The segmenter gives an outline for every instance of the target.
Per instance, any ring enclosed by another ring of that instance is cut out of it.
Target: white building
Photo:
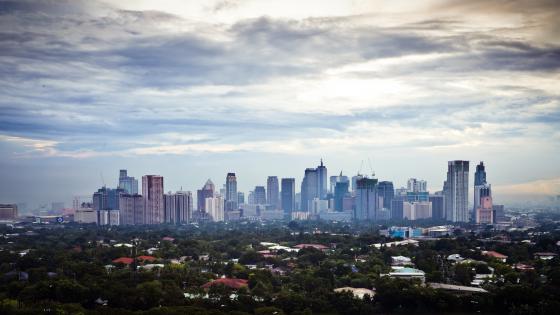
[[[74,221],[78,223],[97,223],[97,212],[91,208],[80,208],[75,212]]]
[[[403,202],[403,217],[409,220],[415,220],[419,219],[432,218],[432,203],[428,201],[419,201],[417,202]]]
[[[116,226],[120,225],[120,210],[99,210],[98,213],[98,225],[112,225]]]
[[[206,198],[205,201],[205,208],[207,213],[210,217],[212,221],[217,222],[224,221],[224,199],[221,195],[217,195],[215,196],[210,198]]]

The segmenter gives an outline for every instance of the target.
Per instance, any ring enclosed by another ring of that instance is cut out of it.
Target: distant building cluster
[[[127,170],[120,170],[117,188],[102,187],[92,194],[91,202],[74,201],[72,210],[64,209],[64,214],[74,214],[74,222],[107,225],[185,224],[204,221],[261,220],[302,220],[319,219],[337,221],[359,220],[364,221],[411,220],[431,219],[453,222],[473,222],[481,225],[498,223],[505,220],[504,207],[493,203],[491,185],[487,183],[485,165],[481,161],[476,167],[474,178],[474,203],[469,207],[469,161],[457,160],[448,162],[446,179],[442,190],[430,193],[425,180],[410,177],[405,187],[395,188],[392,182],[361,174],[350,177],[341,173],[328,177],[326,166],[322,159],[317,167],[306,168],[298,192],[295,178],[280,178],[276,176],[267,176],[266,185],[258,185],[246,194],[238,190],[236,172],[226,173],[224,187],[218,190],[210,178],[196,193],[196,197],[189,191],[165,192],[163,175],[143,175],[141,181],[141,191],[137,179],[128,175]],[[9,220],[17,217],[17,205],[0,205],[0,220]],[[52,208],[63,209],[63,204],[53,203]]]

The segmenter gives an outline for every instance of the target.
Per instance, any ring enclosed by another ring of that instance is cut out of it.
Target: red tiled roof
[[[230,288],[234,289],[238,289],[240,288],[248,285],[248,280],[243,279],[231,278],[221,278],[209,282],[203,285],[202,284],[202,288],[207,289],[212,286],[222,284]]]
[[[330,248],[324,245],[318,244],[299,244],[293,247],[300,249],[307,248],[314,248],[320,250],[324,250]]]
[[[140,255],[142,256],[138,256],[137,259],[141,261],[148,261],[152,262],[156,260],[157,260],[157,258],[152,256]]]
[[[175,239],[171,237],[164,237],[161,239],[165,241],[169,241],[173,242]]]
[[[111,261],[114,263],[121,263],[127,265],[128,265],[134,262],[133,258],[125,257],[121,257]]]
[[[508,256],[502,254],[495,251],[487,251],[483,252],[483,256],[484,255],[495,258],[502,259],[507,259]]]

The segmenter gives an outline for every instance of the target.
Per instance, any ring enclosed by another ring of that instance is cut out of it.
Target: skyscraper
[[[357,180],[357,187],[356,192],[355,207],[354,218],[357,220],[377,220],[377,186],[378,180],[373,178],[363,178]]]
[[[427,182],[424,180],[419,180],[415,178],[410,178],[407,182],[407,188],[408,192],[426,192],[427,190]]]
[[[344,199],[348,194],[349,196],[349,181],[347,180],[345,181],[340,181],[336,182],[334,189],[334,208],[335,210],[340,212],[344,211]]]
[[[123,189],[126,193],[134,195],[134,194],[138,194],[138,180],[137,180],[133,177],[129,177],[127,174],[127,170],[123,169],[121,169],[119,173],[119,183],[118,188],[119,188]]]
[[[271,205],[275,207],[275,209],[279,209],[281,208],[279,195],[279,185],[277,176],[269,176],[267,179],[267,204]]]
[[[355,195],[357,188],[357,182],[358,180],[363,178],[363,175],[359,174],[358,174],[352,177],[352,187],[351,187],[353,195]]]
[[[178,191],[175,193],[170,192],[164,195],[165,211],[165,222],[173,224],[184,224],[189,223],[192,216],[192,210],[193,204],[192,199],[192,195],[190,191]]]
[[[237,198],[238,202],[238,206],[245,203],[245,194],[242,192],[238,192],[237,196],[238,196]]]
[[[457,161],[449,161],[448,166],[447,179],[444,185],[444,192],[446,208],[446,220],[454,222],[466,222],[469,220],[468,211],[468,192],[469,170],[469,161],[455,160]]]
[[[197,210],[200,212],[205,212],[205,199],[213,197],[215,192],[215,187],[213,183],[210,179],[208,179],[204,186],[199,190],[197,190]]]
[[[324,166],[322,158],[320,161],[320,165],[318,166],[316,170],[317,174],[317,186],[318,184],[317,190],[319,199],[325,199],[327,195],[327,168]]]
[[[394,187],[392,182],[390,181],[382,181],[378,183],[377,187],[378,193],[378,197],[382,197],[382,207],[387,209],[391,209],[392,199],[393,201],[394,195]]]
[[[226,177],[226,181],[225,202],[225,211],[233,211],[238,209],[237,181],[235,173],[228,173]]]
[[[266,203],[266,191],[264,186],[255,186],[254,193],[254,199],[255,204],[260,205],[265,205]]]
[[[301,187],[301,210],[305,212],[309,209],[312,200],[318,197],[318,177],[317,170],[313,168],[307,168],[305,171],[304,176]]]
[[[479,205],[475,212],[475,222],[478,224],[492,224],[494,223],[493,214],[493,206],[492,197],[488,195],[489,196],[482,196],[480,199]]]
[[[142,195],[134,194],[136,195],[125,194],[121,194],[119,198],[120,214],[120,225],[141,225],[145,224],[144,204],[144,200]]]
[[[432,204],[432,218],[436,220],[440,220],[445,218],[445,213],[444,209],[445,209],[444,197],[442,192],[437,192],[433,195],[429,195],[429,200]]]
[[[291,213],[295,211],[295,178],[282,178],[281,183],[281,197],[282,209],[284,213],[285,218],[291,218]]]
[[[164,188],[163,177],[158,175],[146,175],[142,177],[142,190],[145,206],[145,224],[159,224],[164,222],[164,203],[163,196]]]
[[[476,167],[474,178],[474,190],[473,208],[472,215],[473,221],[477,221],[476,216],[477,218],[477,210],[481,204],[481,197],[483,197],[483,194],[481,194],[481,190],[487,189],[487,194],[490,190],[490,186],[486,183],[486,175],[484,163],[481,161]],[[492,196],[489,193],[488,196]]]
[[[213,197],[207,198],[205,200],[205,208],[211,220],[215,222],[219,222],[224,221],[225,216],[224,215],[224,198],[220,195],[218,195]]]

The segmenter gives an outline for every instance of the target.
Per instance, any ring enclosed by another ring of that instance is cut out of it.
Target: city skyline
[[[31,207],[62,200],[69,206],[73,195],[88,195],[105,184],[113,189],[120,168],[139,181],[144,174],[159,174],[167,180],[165,190],[197,190],[211,177],[218,191],[227,172],[236,172],[239,191],[248,192],[255,186],[266,186],[267,176],[294,178],[299,191],[303,169],[316,166],[321,157],[328,163],[331,174],[355,175],[365,160],[361,173],[370,174],[370,165],[379,180],[391,180],[398,189],[410,178],[426,179],[430,191],[440,190],[446,176],[441,166],[452,160],[484,161],[492,170],[487,181],[492,183],[493,202],[508,204],[560,195],[560,71],[560,36],[558,31],[560,7],[553,1],[424,1],[412,4],[404,1],[285,1],[281,4],[263,1],[50,1],[0,1],[0,95],[0,167],[4,179],[0,184],[0,202],[7,203],[25,202]]]

